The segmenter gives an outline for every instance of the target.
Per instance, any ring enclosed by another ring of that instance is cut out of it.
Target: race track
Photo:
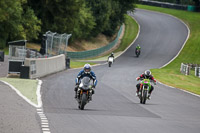
[[[137,9],[134,15],[133,15],[140,25],[141,30],[138,39],[122,56],[118,57],[111,68],[106,65],[102,65],[91,68],[96,74],[98,81],[93,101],[86,105],[85,110],[79,110],[76,100],[74,98],[74,91],[75,79],[80,69],[73,70],[69,70],[62,72],[43,78],[42,93],[43,105],[44,111],[49,121],[49,126],[52,133],[190,133],[200,133],[200,98],[189,94],[182,91],[157,84],[152,95],[152,99],[144,105],[139,104],[139,100],[135,95],[137,81],[134,79],[147,69],[154,68],[159,68],[168,62],[178,53],[187,37],[188,32],[186,26],[178,20],[173,17],[166,15]],[[142,49],[140,58],[136,58],[134,53],[135,47],[139,43]]]

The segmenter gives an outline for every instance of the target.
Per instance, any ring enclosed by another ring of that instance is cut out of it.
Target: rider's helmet
[[[140,47],[139,43],[138,45],[137,43],[137,47]]]
[[[91,70],[91,68],[90,64],[85,64],[84,67],[84,72],[87,74],[89,74]]]
[[[149,77],[151,75],[151,71],[150,70],[146,70],[144,74],[145,74],[146,77]]]
[[[111,56],[114,56],[114,53],[112,51]]]

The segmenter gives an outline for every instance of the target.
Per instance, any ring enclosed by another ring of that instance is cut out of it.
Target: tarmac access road
[[[96,74],[98,80],[98,84],[95,90],[95,95],[93,95],[93,100],[85,106],[85,110],[79,110],[77,102],[74,98],[74,91],[75,79],[80,69],[69,70],[62,72],[43,78],[42,92],[43,106],[45,114],[49,121],[49,125],[51,133],[200,133],[200,98],[184,92],[178,89],[171,88],[160,84],[157,84],[152,95],[152,99],[144,105],[140,104],[138,98],[134,96],[136,90],[135,86],[138,82],[134,79],[147,69],[154,68],[159,68],[171,60],[178,53],[186,39],[188,34],[187,28],[180,20],[168,15],[137,9],[133,16],[137,20],[140,25],[141,30],[138,39],[122,56],[118,57],[111,68],[106,65],[102,65],[91,68]],[[141,56],[137,59],[134,54],[135,46],[139,43],[141,47]]]

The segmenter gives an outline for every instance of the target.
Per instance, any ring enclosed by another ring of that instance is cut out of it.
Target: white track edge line
[[[159,69],[164,67],[171,63],[172,61],[176,59],[181,52],[189,38],[190,34],[190,30],[187,24],[184,23],[183,20],[182,20],[177,17],[166,13],[162,13],[160,12],[154,11],[143,9],[138,8],[136,9],[147,11],[156,13],[160,14],[164,14],[165,15],[170,16],[178,20],[183,24],[186,26],[188,33],[187,37],[183,44],[181,48],[177,54],[177,55],[173,57],[170,61],[159,68]]]
[[[174,59],[178,57],[178,56],[181,52],[188,40],[190,35],[190,30],[188,26],[189,25],[187,25],[183,22],[184,21],[180,19],[175,16],[165,13],[158,12],[144,9],[139,9],[138,7],[139,10],[143,10],[157,13],[162,14],[168,15],[178,20],[185,25],[188,31],[188,34],[186,39],[184,43],[179,51],[175,57],[171,60],[167,63],[161,67],[158,69],[160,69],[166,66],[172,62],[174,60],[176,60]],[[200,97],[200,95],[196,94],[180,88],[178,88],[171,86],[165,84],[159,81],[157,82],[160,83],[162,85],[172,88],[177,89],[190,94],[195,96]]]
[[[27,102],[31,105],[35,107],[38,107],[38,105],[37,105],[30,100],[26,97],[18,90],[12,85],[7,82],[0,80],[2,82],[7,85],[12,89],[21,97]]]
[[[138,32],[136,38],[130,43],[132,44],[128,44],[130,45],[121,53],[115,58],[117,58],[127,51],[134,43],[138,38],[140,33],[140,24],[138,22],[134,17],[135,16],[128,15],[133,19],[134,19],[138,26]],[[132,13],[132,15],[133,15],[133,14]]]
[[[37,96],[38,106],[36,107],[42,107],[42,102],[41,95],[40,91],[41,91],[42,80],[37,79],[38,83],[36,94]]]
[[[138,32],[136,37],[124,51],[114,58],[116,59],[117,58],[127,51],[134,43],[138,38],[140,33],[140,25],[136,19],[135,20],[134,16],[129,15],[131,18],[132,16],[132,20],[133,18],[136,22],[138,26]],[[107,62],[105,62],[105,63],[93,65],[91,65],[92,67],[99,66],[107,64]],[[80,68],[73,68],[68,70],[68,71],[72,70],[71,71],[73,70],[82,69],[82,67],[78,67]]]
[[[157,81],[158,83],[167,87],[174,88],[172,89],[177,89],[190,94],[195,96],[200,97],[200,95],[190,92],[186,90],[180,89],[182,88],[178,88],[171,86],[167,85],[159,81]]]

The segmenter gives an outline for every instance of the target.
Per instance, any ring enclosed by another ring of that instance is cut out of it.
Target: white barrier
[[[25,66],[29,66],[30,68],[29,72],[29,76],[32,80],[32,78],[37,78],[48,75],[49,74],[50,74],[63,70],[66,68],[65,63],[65,56],[63,53],[62,55],[54,56],[55,57],[43,58],[37,58],[39,59],[31,58],[25,58],[24,66],[25,64]]]
[[[195,76],[198,76],[200,79],[200,67],[195,67]]]
[[[180,69],[181,73],[186,74],[184,75],[189,75],[190,69],[189,65],[184,65],[186,64],[181,63],[181,68]]]

